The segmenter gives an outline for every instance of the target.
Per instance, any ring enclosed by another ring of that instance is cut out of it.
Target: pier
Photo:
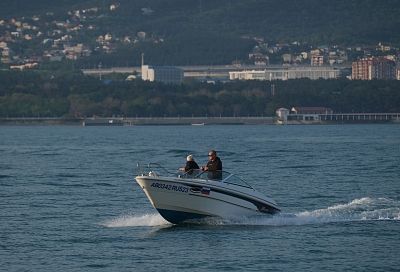
[[[195,126],[210,125],[270,125],[275,124],[276,118],[272,117],[139,117],[135,118],[85,118],[82,124],[84,126],[102,126],[100,125],[108,126],[112,126],[121,125],[125,126],[142,125],[191,125]]]
[[[342,124],[353,123],[357,124],[368,123],[395,123],[400,124],[400,113],[342,113],[338,114],[289,114],[286,120],[282,120],[276,117],[259,116],[259,117],[244,116],[228,117],[212,117],[208,116],[200,117],[110,117],[71,118],[55,117],[6,117],[0,118],[0,125],[67,125],[90,126],[130,126],[153,125],[191,125],[195,126],[212,125],[251,125],[300,124]]]
[[[334,114],[289,114],[286,120],[281,123],[293,124],[300,123],[382,123],[389,122],[400,123],[400,113],[338,113]]]
[[[400,121],[400,113],[345,113],[343,114],[329,114],[321,115],[320,117],[321,121]]]

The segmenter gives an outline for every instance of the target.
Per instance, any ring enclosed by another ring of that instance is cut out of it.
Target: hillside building
[[[3,48],[2,49],[0,52],[1,53],[0,56],[0,61],[3,63],[7,64],[11,62],[11,50],[7,47]]]
[[[269,57],[267,56],[258,56],[254,57],[254,64],[258,66],[265,66],[269,65]]]
[[[399,80],[400,80],[400,60],[398,63],[397,61],[396,70],[396,79]]]
[[[352,63],[352,79],[359,80],[387,79],[396,79],[396,65],[394,61],[387,59],[383,57],[371,57],[369,58],[365,58]]]
[[[312,55],[311,58],[311,66],[322,66],[324,63],[324,57],[321,55]]]

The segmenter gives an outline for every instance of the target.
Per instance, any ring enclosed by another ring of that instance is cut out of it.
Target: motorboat
[[[201,220],[208,217],[231,218],[261,214],[274,214],[280,211],[275,201],[259,192],[239,177],[226,171],[212,171],[190,170],[187,172],[180,172],[176,173],[169,171],[158,164],[151,163],[147,165],[145,171],[140,167],[139,173],[135,180],[141,187],[154,208],[158,211],[163,218],[173,224],[176,224]]]

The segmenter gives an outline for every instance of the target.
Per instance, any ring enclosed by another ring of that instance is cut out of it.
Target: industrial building
[[[319,67],[304,66],[300,67],[291,67],[271,68],[267,68],[263,70],[255,70],[235,71],[229,72],[230,81],[231,80],[284,80],[304,78],[314,79],[335,79],[339,77],[341,72],[340,69],[332,67]]]
[[[150,81],[154,81],[168,83],[178,84],[182,83],[183,79],[183,70],[179,68],[170,66],[157,66],[141,65],[142,80]]]

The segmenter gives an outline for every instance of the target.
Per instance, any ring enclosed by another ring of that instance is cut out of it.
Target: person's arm
[[[188,170],[190,170],[191,166],[190,168],[190,163],[188,162],[187,161],[184,169],[186,173]]]
[[[206,165],[201,167],[202,170],[204,171],[208,171],[209,169],[209,163],[208,161]]]

